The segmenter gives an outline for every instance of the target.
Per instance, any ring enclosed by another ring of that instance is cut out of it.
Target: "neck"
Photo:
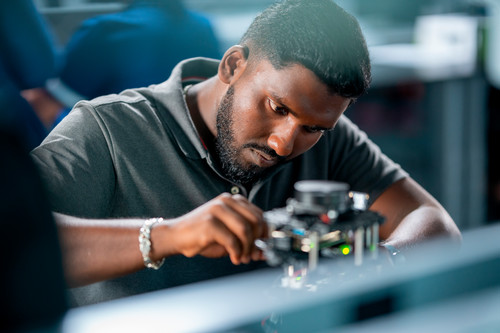
[[[210,153],[214,153],[215,143],[215,137],[217,132],[216,127],[216,119],[218,104],[217,93],[216,78],[210,78],[189,88],[186,93],[186,101],[191,117],[200,136]]]

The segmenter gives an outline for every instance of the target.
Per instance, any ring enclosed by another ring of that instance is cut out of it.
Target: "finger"
[[[254,223],[260,223],[263,219],[263,211],[257,206],[253,204],[245,197],[239,194],[231,196],[235,204],[235,209],[239,211],[243,215],[247,217],[248,219]]]
[[[223,197],[223,200],[234,210],[243,216],[247,221],[251,223],[252,234],[254,239],[258,238],[263,237],[266,231],[266,225],[263,218],[263,213],[261,209],[248,201],[244,196],[240,195],[234,195],[229,198],[227,197]]]
[[[254,248],[252,252],[252,259],[253,261],[257,261],[262,260],[263,255],[261,250],[254,246]]]
[[[215,243],[213,243],[200,251],[199,254],[205,257],[212,258],[219,258],[225,256],[229,256],[229,254],[225,248],[225,247],[219,244]]]
[[[253,234],[252,229],[250,225],[246,219],[226,205],[222,205],[216,208],[215,214],[217,217],[238,240],[242,251],[239,259],[245,263],[249,261],[249,256],[251,249],[251,244],[253,241]]]
[[[223,247],[228,254],[233,264],[237,265],[241,263],[241,259],[243,254],[243,250],[242,245],[238,237],[228,228],[226,224],[219,220],[213,220],[210,230],[212,230],[212,234],[211,238],[215,244],[211,243],[200,252],[203,252],[207,250],[211,247],[213,247],[214,251],[218,248],[214,245],[219,245]]]
[[[221,197],[220,200],[215,203],[213,207],[212,212],[216,218],[226,225],[229,230],[237,236],[241,243],[243,252],[242,253],[241,260],[246,263],[250,261],[251,253],[255,239],[254,232],[254,223],[252,223],[247,219],[245,215],[241,214],[241,209],[237,209],[234,200],[229,197]],[[259,218],[253,217],[254,222]]]
[[[175,250],[174,252],[182,254],[188,257],[193,257],[194,255],[201,254],[213,257],[219,257],[229,253],[232,263],[239,264],[242,253],[242,246],[237,236],[231,231],[227,227],[213,212],[213,203],[201,206],[171,224],[170,226],[176,236],[170,242]]]
[[[243,207],[248,209],[253,212],[258,219],[254,221],[256,222],[252,226],[254,240],[251,245],[250,258],[252,260],[262,260],[263,256],[261,250],[256,247],[255,243],[255,239],[268,237],[268,226],[263,217],[263,211],[258,207],[254,205],[250,202],[243,196],[239,195],[233,195],[232,198],[236,201],[238,205],[234,209],[238,210],[241,214],[245,214],[248,212],[240,209]]]
[[[248,217],[250,221],[253,221],[252,228],[254,240],[251,243],[250,256],[245,259],[252,260],[263,260],[262,251],[255,246],[255,240],[259,238],[268,238],[268,226],[263,217],[263,211],[258,207],[254,205],[250,202],[244,196],[238,195],[234,195],[230,198],[232,198],[236,204],[235,206],[231,206],[240,213]],[[251,216],[247,215],[249,211],[254,215]],[[231,205],[233,203],[229,202],[227,203]],[[252,220],[255,216],[257,219]]]

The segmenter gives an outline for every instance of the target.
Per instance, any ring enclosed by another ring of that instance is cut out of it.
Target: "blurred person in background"
[[[57,79],[49,82],[48,89],[57,101],[61,102],[66,108],[60,115],[54,110],[54,122],[58,123],[76,102],[114,93],[118,93],[126,89],[146,86],[164,81],[176,64],[183,59],[200,56],[219,59],[221,55],[217,38],[210,22],[205,16],[187,9],[180,0],[134,0],[121,12],[99,15],[84,21],[65,47],[63,54],[63,65]]]
[[[55,332],[68,307],[60,244],[55,222],[50,210],[45,191],[37,171],[30,158],[24,142],[24,133],[19,133],[10,126],[0,122],[0,225],[3,237],[0,247],[0,251],[4,254],[2,262],[2,273],[0,277],[0,306],[2,310],[2,319],[0,325],[0,332],[34,331]],[[18,108],[5,95],[6,91],[2,89],[3,93],[0,97],[0,111],[9,108]]]
[[[5,86],[2,90],[3,98],[10,100],[8,105],[16,107],[4,107],[0,112],[1,121],[17,128],[22,135],[22,139],[30,149],[38,145],[47,136],[47,130],[44,124],[44,114],[39,114],[23,100],[19,97],[25,89],[43,89],[48,79],[56,77],[57,73],[58,59],[56,53],[56,48],[50,31],[31,0],[21,0],[17,1],[0,1],[0,79]]]
[[[56,56],[50,35],[42,19],[38,14],[31,0],[0,1],[0,225],[3,235],[0,250],[3,254],[2,271],[0,278],[0,307],[2,311],[2,320],[0,320],[0,331],[5,332],[32,331],[56,331],[62,317],[68,307],[58,234],[40,177],[29,155],[29,151],[43,140],[47,133],[42,123],[28,103],[21,97],[21,89],[43,87],[47,79],[56,73]]]

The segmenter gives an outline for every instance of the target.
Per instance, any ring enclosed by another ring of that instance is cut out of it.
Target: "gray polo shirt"
[[[346,182],[355,190],[369,193],[372,201],[391,184],[407,175],[400,167],[389,159],[354,125],[345,116],[341,117],[335,129],[326,133],[314,147],[294,160],[271,171],[248,191],[238,184],[233,184],[222,176],[201,141],[190,117],[183,95],[183,86],[216,75],[218,61],[197,58],[184,61],[177,65],[167,81],[145,88],[127,90],[118,95],[110,95],[78,103],[70,113],[32,153],[47,188],[52,210],[71,215],[95,218],[120,217],[179,217],[222,193],[238,191],[264,210],[284,206],[287,198],[293,196],[293,185],[296,181],[308,179],[326,179]],[[75,290],[78,304],[86,304],[197,281],[253,269],[264,264],[258,263],[233,267],[228,258],[214,259],[176,257],[168,258],[162,269],[155,271],[144,270],[129,276],[84,287],[82,294]]]

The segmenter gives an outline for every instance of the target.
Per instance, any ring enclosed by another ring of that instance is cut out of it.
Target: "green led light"
[[[338,248],[340,249],[342,254],[344,255],[348,255],[351,251],[351,246],[349,245],[343,245]]]
[[[297,276],[299,277],[296,277],[296,281],[300,281],[301,280],[301,276]]]

